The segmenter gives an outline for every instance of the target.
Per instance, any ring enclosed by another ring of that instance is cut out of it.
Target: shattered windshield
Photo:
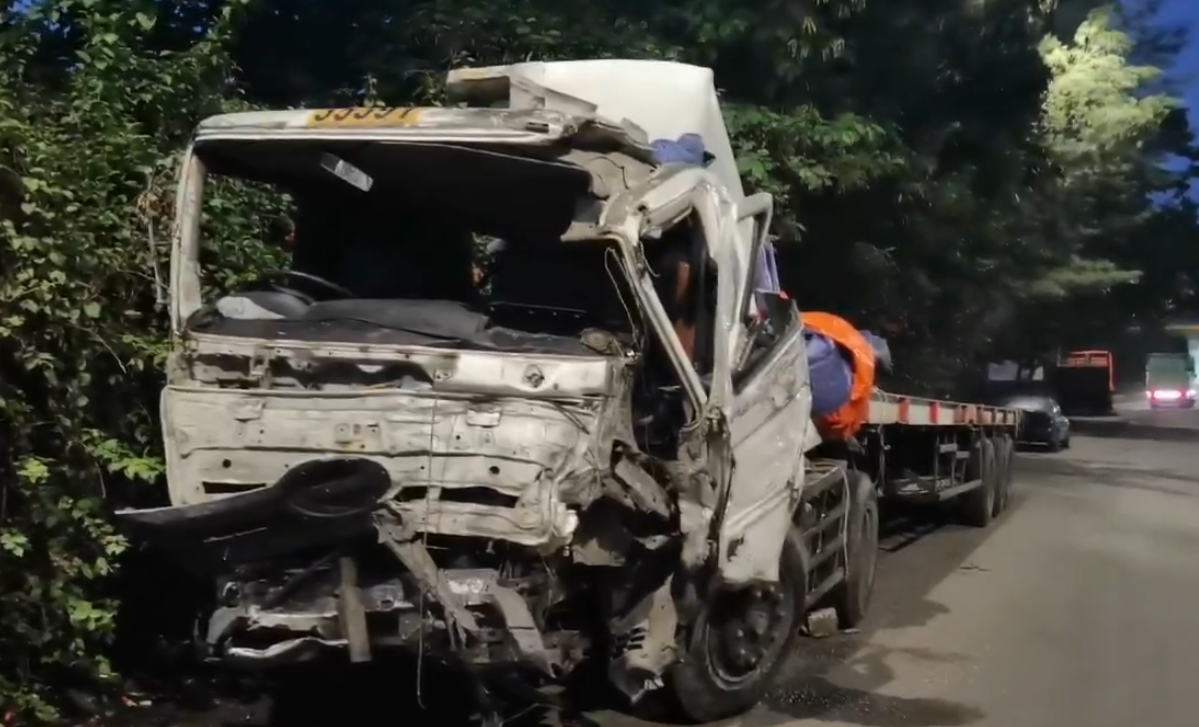
[[[210,303],[191,325],[235,335],[394,339],[382,330],[419,338],[418,343],[445,341],[504,347],[515,337],[566,338],[576,341],[586,328],[628,329],[628,314],[615,287],[619,266],[612,250],[604,241],[561,242],[561,232],[571,221],[579,196],[587,191],[585,175],[572,167],[472,150],[358,143],[331,150],[311,144],[224,143],[205,156],[208,188],[217,189],[219,180],[248,180],[265,184],[290,205],[284,217],[263,221],[263,242],[283,250],[285,260],[277,270],[263,270]],[[216,200],[204,199],[204,214]]]

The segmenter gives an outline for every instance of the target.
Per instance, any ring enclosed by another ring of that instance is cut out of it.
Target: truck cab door
[[[811,406],[805,343],[798,313],[793,303],[777,292],[754,295],[761,271],[757,257],[766,241],[772,207],[770,195],[754,195],[738,207],[738,224],[721,225],[726,236],[719,248],[727,252],[721,257],[731,257],[733,246],[742,246],[735,254],[749,265],[718,265],[718,286],[736,292],[736,296],[718,295],[718,306],[732,306],[718,311],[715,338],[716,357],[709,405],[718,408],[724,421],[723,440],[732,467],[719,498],[715,524],[718,534],[718,567],[725,582],[775,581],[778,577],[779,560],[803,483],[804,454],[810,444]],[[739,269],[745,280],[730,279]],[[770,325],[763,325],[760,316],[769,315]],[[767,311],[757,310],[762,302]]]

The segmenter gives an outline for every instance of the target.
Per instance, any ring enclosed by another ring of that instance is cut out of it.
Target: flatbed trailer
[[[969,524],[984,527],[1007,506],[1015,441],[1021,417],[1019,410],[972,403],[929,399],[891,394],[879,391],[871,399],[869,424],[858,437],[864,441],[865,456],[885,498],[923,503],[937,503],[961,497],[965,515]]]
[[[1019,410],[971,403],[912,397],[877,391],[871,398],[867,423],[852,442],[825,442],[810,452],[797,522],[807,561],[805,610],[811,631],[813,618],[834,610],[839,628],[855,628],[868,613],[879,541],[880,500],[930,505],[955,501],[965,524],[984,528],[1009,504],[1015,436],[1021,417]]]

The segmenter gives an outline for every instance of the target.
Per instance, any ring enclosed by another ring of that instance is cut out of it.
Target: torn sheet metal
[[[173,504],[192,504],[268,486],[297,464],[315,457],[354,455],[382,464],[395,484],[390,497],[403,518],[425,533],[499,538],[538,547],[569,538],[577,523],[576,509],[598,496],[612,446],[602,422],[625,411],[616,402],[624,401],[623,357],[538,358],[470,352],[420,354],[372,351],[357,347],[352,360],[381,360],[381,355],[401,355],[426,374],[409,389],[298,391],[169,385],[162,398],[169,481]],[[245,358],[233,354],[254,350],[253,342],[217,343],[197,337],[192,343],[195,378],[219,382],[222,370],[230,377],[246,376]],[[281,343],[272,353],[300,358],[338,355],[337,346],[302,353]],[[527,376],[531,366],[539,373],[535,380]]]
[[[637,129],[646,143],[655,139],[677,138],[688,133],[700,135],[714,157],[712,165],[722,184],[737,200],[744,196],[740,176],[720,105],[712,69],[674,62],[620,59],[598,59],[543,62],[527,62],[503,66],[456,69],[447,73],[447,90],[452,99],[488,104],[506,100],[509,108],[554,110],[575,115],[594,115],[619,124],[626,129]]]

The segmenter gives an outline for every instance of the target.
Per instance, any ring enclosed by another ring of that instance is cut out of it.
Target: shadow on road
[[[848,660],[836,683],[825,677],[810,678],[789,689],[776,690],[765,700],[764,709],[744,720],[745,727],[773,727],[794,719],[862,725],[866,727],[952,727],[971,724],[982,719],[984,714],[976,708],[946,700],[926,698],[911,698],[881,694],[877,691],[895,679],[895,671],[888,663],[889,658],[897,654],[920,661],[955,662],[964,660],[961,656],[924,649],[891,649],[872,646]]]

